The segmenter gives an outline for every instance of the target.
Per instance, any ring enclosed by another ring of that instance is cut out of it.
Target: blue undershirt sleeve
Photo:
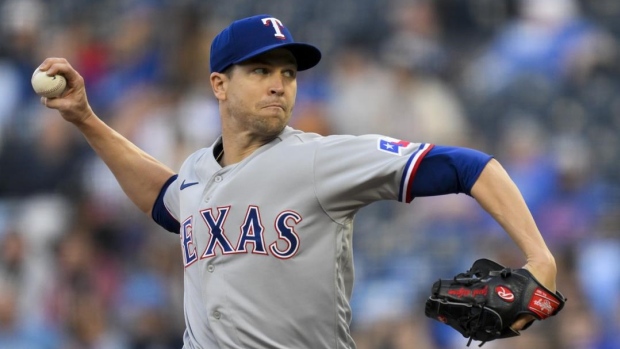
[[[164,201],[164,195],[167,189],[171,183],[175,181],[178,175],[175,174],[166,181],[162,187],[154,204],[152,210],[151,216],[154,221],[159,225],[168,231],[174,233],[179,234],[180,228],[180,224],[170,213],[165,206]]]
[[[471,196],[471,189],[486,165],[492,158],[492,156],[477,150],[462,147],[440,146],[436,146],[429,151],[420,163],[411,187],[411,191],[412,197],[417,197],[434,196],[447,194],[464,193]]]

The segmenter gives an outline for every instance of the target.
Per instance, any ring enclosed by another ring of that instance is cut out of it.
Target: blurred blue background
[[[298,40],[319,46],[325,57],[316,69],[299,74],[299,93],[292,126],[326,135],[378,133],[410,141],[473,147],[495,155],[517,183],[558,261],[558,288],[570,299],[560,316],[534,325],[520,337],[485,344],[485,348],[616,349],[620,347],[620,71],[618,56],[620,4],[617,0],[313,0],[230,1],[168,0],[0,0],[0,194],[0,348],[180,349],[184,323],[182,308],[183,269],[177,235],[167,233],[139,212],[123,194],[113,177],[75,129],[42,105],[30,86],[30,74],[48,56],[66,57],[85,78],[89,99],[97,114],[122,134],[175,170],[194,149],[210,145],[219,132],[218,110],[208,82],[209,42],[232,19],[267,12],[283,20]],[[416,199],[409,205],[388,202],[371,205],[359,213],[354,232],[356,282],[352,302],[354,313],[352,328],[359,349],[462,349],[468,341],[448,327],[424,317],[423,306],[433,280],[466,270],[476,258],[492,258],[506,265],[520,266],[526,261],[499,227],[466,195]]]

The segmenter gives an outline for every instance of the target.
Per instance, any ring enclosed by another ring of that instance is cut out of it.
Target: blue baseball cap
[[[232,65],[240,63],[258,55],[277,48],[284,48],[290,50],[297,62],[297,70],[302,71],[314,67],[321,60],[321,53],[319,49],[309,44],[295,42],[291,34],[281,21],[270,15],[264,14],[241,19],[235,21],[217,35],[211,44],[210,61],[211,72],[221,72]]]

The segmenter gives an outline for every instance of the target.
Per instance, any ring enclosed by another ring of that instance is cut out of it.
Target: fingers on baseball
[[[75,70],[68,61],[64,58],[51,57],[46,59],[39,65],[39,69],[46,72],[46,74],[52,76],[58,74],[63,75],[67,79],[68,89],[76,84],[80,82],[81,77]]]

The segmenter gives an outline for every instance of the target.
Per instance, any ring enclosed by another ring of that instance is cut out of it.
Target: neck
[[[249,156],[255,151],[264,145],[272,141],[279,136],[279,132],[277,135],[267,137],[265,136],[258,136],[248,131],[243,132],[227,132],[226,129],[222,129],[222,143],[221,148],[216,149],[214,155],[221,166],[225,166],[237,163],[243,160]]]

